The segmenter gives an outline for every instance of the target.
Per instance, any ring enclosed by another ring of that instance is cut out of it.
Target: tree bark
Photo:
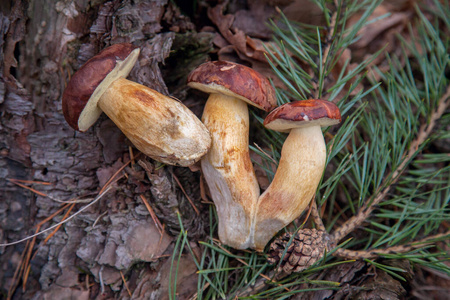
[[[194,25],[168,0],[139,1],[39,0],[20,0],[1,4],[0,21],[0,114],[0,243],[13,242],[35,232],[35,225],[61,208],[61,203],[54,200],[65,200],[95,196],[110,178],[130,159],[129,143],[116,126],[104,115],[85,133],[74,132],[65,122],[61,109],[61,95],[71,75],[86,61],[105,47],[118,42],[129,42],[141,47],[141,55],[129,78],[169,96],[160,67],[167,58],[171,63],[164,67],[164,74],[170,74],[171,89],[178,97],[186,95],[184,81],[191,67],[178,69],[177,61],[189,59],[199,63],[205,60],[211,45],[212,35],[193,31]],[[156,168],[160,165],[142,155],[121,171],[110,191],[97,203],[68,222],[47,242],[43,240],[47,234],[37,238],[25,291],[13,288],[18,284],[24,284],[24,280],[14,279],[14,272],[21,262],[21,255],[25,249],[25,243],[0,248],[0,280],[3,292],[13,298],[67,296],[88,299],[100,294],[120,297],[139,298],[150,290],[160,299],[167,297],[158,275],[165,260],[159,256],[171,251],[171,242],[180,229],[177,212],[181,213],[183,224],[192,238],[204,237],[208,217],[207,206],[200,203],[199,174],[183,168],[170,167]],[[161,234],[142,199],[148,200],[157,217],[165,226]],[[196,266],[187,262],[183,277],[193,277]],[[47,228],[62,218],[65,211],[45,223],[41,229]],[[129,297],[122,275],[128,278]],[[190,45],[190,52],[176,51]],[[85,204],[76,204],[72,214]],[[190,106],[198,108],[198,103],[190,101]],[[192,205],[201,211],[202,215],[198,216]],[[14,183],[21,183],[33,189],[28,189]],[[179,48],[173,49],[174,40]]]

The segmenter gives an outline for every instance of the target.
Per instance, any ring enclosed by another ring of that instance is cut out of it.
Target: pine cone
[[[299,272],[311,266],[323,257],[325,250],[329,251],[332,248],[330,235],[325,231],[319,231],[315,229],[304,229],[299,231],[290,244],[279,267],[278,272],[284,271],[288,275],[294,272]],[[278,238],[272,243],[270,247],[268,260],[269,264],[278,264],[291,238],[291,233],[285,233],[284,235]]]

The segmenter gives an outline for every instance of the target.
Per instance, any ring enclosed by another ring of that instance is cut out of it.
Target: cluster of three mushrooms
[[[64,92],[62,105],[65,118],[71,127],[80,131],[85,131],[92,126],[103,111],[141,152],[158,161],[173,165],[188,166],[201,159],[202,170],[217,208],[219,220],[219,237],[223,243],[239,249],[252,248],[260,250],[283,227],[299,216],[314,195],[325,164],[325,146],[320,128],[340,122],[339,110],[330,102],[318,100],[300,101],[281,106],[270,113],[264,124],[270,129],[284,131],[292,129],[284,145],[280,162],[273,182],[261,196],[248,149],[249,128],[248,103],[267,111],[272,110],[276,104],[275,92],[269,82],[258,73],[244,66],[227,62],[213,62],[204,64],[192,72],[188,79],[190,86],[211,94],[206,104],[202,119],[205,125],[188,109],[179,102],[144,86],[125,79],[133,67],[139,55],[139,49],[129,43],[111,45],[91,59],[73,75]]]
[[[276,105],[276,98],[273,88],[266,78],[250,68],[230,62],[217,61],[203,64],[193,71],[188,78],[188,85],[210,94],[205,106],[202,119],[212,137],[211,149],[201,161],[202,171],[216,207],[219,220],[219,238],[225,244],[238,249],[253,248],[261,251],[270,239],[280,230],[300,215],[314,196],[324,170],[326,157],[326,148],[321,128],[339,123],[341,119],[339,109],[332,102],[321,100],[308,100],[292,102],[276,108],[265,118],[264,125],[269,129],[284,132],[290,132],[282,148],[281,157],[274,179],[266,191],[261,195],[249,153],[249,120],[247,103],[267,111],[272,110]]]

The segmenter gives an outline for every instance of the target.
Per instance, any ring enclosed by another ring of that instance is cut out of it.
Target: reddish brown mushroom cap
[[[324,127],[334,125],[340,123],[341,119],[340,109],[333,103],[329,101],[317,99],[311,99],[309,100],[302,100],[284,104],[273,110],[264,120],[264,126],[269,129],[284,132],[294,128],[313,126],[319,125],[319,126]]]
[[[73,75],[64,92],[62,98],[62,107],[64,116],[68,124],[76,130],[85,131],[93,124],[82,126],[88,128],[80,128],[79,120],[80,116],[98,87],[102,84],[109,75],[108,84],[112,83],[115,79],[128,76],[137,58],[139,51],[134,45],[127,43],[115,44],[105,49],[89,60]],[[93,114],[99,114],[91,119],[97,119],[101,112],[93,108]],[[126,64],[120,65],[120,62],[126,61],[130,56],[134,57]],[[100,99],[101,93],[98,92],[94,100]],[[110,75],[115,69],[114,75]],[[104,86],[103,91],[107,88]]]
[[[276,107],[276,97],[274,89],[268,80],[259,73],[249,67],[231,62],[223,61],[206,62],[191,72],[188,77],[188,85],[192,87],[203,91],[207,93],[220,93],[238,98],[265,111],[269,111]]]

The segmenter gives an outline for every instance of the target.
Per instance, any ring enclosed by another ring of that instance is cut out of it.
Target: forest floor
[[[205,260],[203,242],[212,236],[216,238],[211,201],[198,164],[188,168],[163,165],[139,153],[104,114],[86,133],[75,132],[63,119],[61,103],[62,92],[73,74],[86,61],[105,47],[120,42],[129,42],[141,47],[141,55],[129,79],[180,100],[200,118],[207,96],[186,87],[187,74],[197,66],[209,60],[227,60],[247,65],[271,79],[276,87],[284,86],[267,61],[265,47],[270,45],[273,32],[267,25],[270,19],[278,20],[280,9],[289,20],[315,25],[325,25],[321,10],[308,0],[152,1],[52,1],[4,1],[0,7],[0,243],[14,242],[47,228],[45,233],[34,238],[8,247],[0,247],[0,299],[170,299],[176,291],[176,299],[195,299],[198,294],[198,261]],[[403,261],[396,261],[396,267],[407,269],[407,282],[401,282],[369,266],[363,260],[336,267],[329,275],[330,281],[340,282],[343,288],[295,295],[295,299],[316,299],[363,296],[367,299],[444,299],[450,291],[450,277],[420,266],[413,270]],[[376,8],[370,19],[388,15],[382,22],[373,22],[361,32],[362,38],[346,50],[334,72],[339,73],[344,66],[344,60],[359,61],[383,48],[387,54],[401,53],[397,33],[408,40],[410,20],[417,14],[415,6],[428,1],[388,0]],[[264,190],[269,182],[263,170],[256,167],[258,182]],[[250,135],[251,141],[262,146],[260,130],[256,125]],[[99,200],[60,226],[53,226],[83,208],[93,199]],[[386,58],[380,56],[372,63],[382,70],[388,70]],[[185,233],[184,251],[178,251],[181,230]],[[348,23],[354,22],[361,16],[357,13]],[[232,251],[223,247],[215,239],[218,249]],[[361,295],[358,287],[368,292]],[[236,252],[237,262],[241,252]]]

